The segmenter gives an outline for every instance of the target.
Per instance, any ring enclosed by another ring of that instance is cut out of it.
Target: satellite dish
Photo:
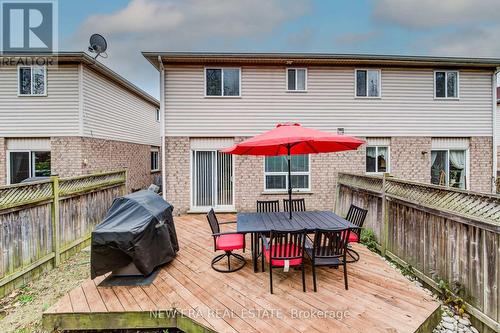
[[[89,49],[88,47],[89,52],[94,53],[96,53],[95,60],[98,56],[102,56],[103,58],[107,58],[107,54],[105,52],[107,48],[107,43],[105,39],[102,35],[98,34],[93,34],[90,38],[89,42],[90,44]]]

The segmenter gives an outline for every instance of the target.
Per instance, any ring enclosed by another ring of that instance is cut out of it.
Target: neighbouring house
[[[158,101],[85,53],[60,53],[54,56],[57,61],[55,65],[26,65],[21,61],[13,66],[12,61],[16,56],[9,56],[9,63],[1,56],[0,77],[0,185],[18,183],[28,178],[49,176],[54,173],[62,177],[123,169],[127,169],[129,191],[148,186],[155,177],[159,177],[160,118]]]
[[[500,63],[498,59],[447,58],[432,57],[310,54],[157,53],[144,51],[143,55],[161,72],[161,111],[164,115],[165,173],[166,197],[180,212],[202,212],[213,206],[220,211],[236,211],[255,210],[255,199],[284,199],[287,182],[286,162],[284,157],[231,156],[222,154],[218,150],[270,129],[279,123],[290,122],[327,131],[365,138],[367,144],[357,151],[292,157],[292,180],[297,196],[304,197],[309,209],[333,209],[337,172],[350,172],[360,174],[390,174],[400,178],[470,190],[489,192],[493,189],[496,170],[496,147],[493,143],[496,77],[495,70]]]

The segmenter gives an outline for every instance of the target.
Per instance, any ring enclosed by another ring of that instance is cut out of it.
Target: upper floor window
[[[304,68],[288,68],[287,71],[287,90],[290,91],[306,91],[307,89],[307,70]]]
[[[265,191],[285,191],[288,187],[288,167],[287,156],[269,156],[265,158]],[[292,188],[295,190],[310,190],[310,176],[309,155],[291,155],[291,178]]]
[[[160,111],[159,109],[155,109],[155,120],[156,122],[160,122]]]
[[[362,69],[358,69],[356,72],[356,77],[355,79],[356,83],[356,97],[380,97],[380,70]]]
[[[240,68],[205,68],[205,76],[206,96],[240,96]]]
[[[366,173],[382,173],[389,172],[389,146],[367,146],[366,149]]]
[[[458,71],[435,71],[435,98],[458,98],[459,75]]]
[[[46,95],[46,67],[42,66],[18,66],[18,94],[22,96],[41,96]]]

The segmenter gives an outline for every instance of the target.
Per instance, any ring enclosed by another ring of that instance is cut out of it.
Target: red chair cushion
[[[278,251],[278,247],[272,246],[271,245],[270,249],[263,248],[265,258],[268,263],[270,262],[270,255],[272,251],[274,257],[278,253],[283,256],[291,256],[296,253],[295,250],[295,245],[284,244],[280,246],[282,252]],[[273,259],[271,264],[274,266],[285,267],[285,260],[277,259]],[[301,265],[302,261],[302,258],[293,259],[289,260],[289,266],[294,266]]]
[[[244,235],[242,234],[224,234],[226,235],[221,235],[217,237],[216,242],[216,248],[219,250],[230,251],[232,250],[243,249],[244,245]]]
[[[349,237],[348,242],[351,243],[355,243],[359,242],[359,240],[358,235],[352,232],[349,235]]]

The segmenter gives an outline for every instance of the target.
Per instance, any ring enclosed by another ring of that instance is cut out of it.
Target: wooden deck
[[[145,328],[162,328],[177,327],[186,332],[382,332],[430,332],[440,317],[439,303],[409,281],[380,258],[361,245],[355,245],[361,257],[360,261],[348,266],[349,291],[344,289],[342,269],[327,268],[318,270],[318,292],[313,292],[311,271],[309,265],[306,272],[307,292],[302,292],[300,271],[281,272],[277,269],[273,270],[274,294],[269,293],[269,272],[253,273],[250,250],[246,252],[247,264],[242,270],[228,274],[216,273],[210,266],[210,261],[213,256],[213,243],[205,217],[201,215],[185,215],[175,219],[181,249],[175,261],[162,268],[152,285],[141,287],[99,287],[103,277],[86,281],[79,287],[64,296],[43,314],[44,327],[49,330]],[[232,215],[224,215],[221,220],[234,219]]]

